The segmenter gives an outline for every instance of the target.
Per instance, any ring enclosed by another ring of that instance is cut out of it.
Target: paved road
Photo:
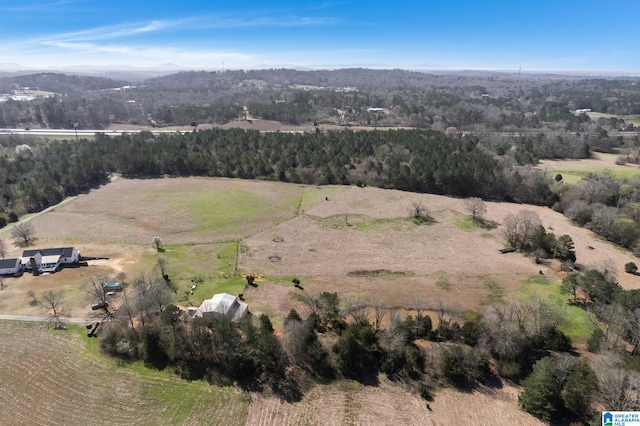
[[[10,315],[0,314],[0,320],[4,320],[27,321],[36,322],[45,321],[51,317],[33,316],[28,316]],[[88,323],[95,322],[99,318],[84,318],[64,317],[60,317],[62,322],[71,323]]]
[[[77,137],[82,137],[93,136],[98,133],[117,136],[124,134],[132,134],[139,133],[143,131],[147,131],[157,135],[167,133],[183,133],[191,131],[189,130],[178,130],[156,129],[148,129],[142,130],[138,129],[134,130],[116,130],[80,129],[77,132]],[[22,129],[0,129],[0,134],[28,135],[41,136],[65,136],[76,137],[76,132],[72,129],[32,129],[28,130]]]

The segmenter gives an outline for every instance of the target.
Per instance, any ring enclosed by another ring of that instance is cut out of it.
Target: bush
[[[598,353],[603,342],[605,337],[603,332],[598,328],[596,327],[587,341],[587,350],[593,353]]]
[[[489,371],[488,362],[487,358],[477,350],[457,345],[446,350],[441,362],[441,372],[444,377],[455,386],[462,386],[477,380]]]
[[[517,361],[503,360],[496,360],[496,371],[498,375],[503,378],[517,382],[521,379],[523,375],[521,365]]]
[[[546,422],[550,422],[561,407],[560,384],[558,381],[558,368],[556,360],[550,357],[545,357],[536,362],[533,368],[533,371],[522,383],[523,390],[519,396],[518,401],[520,406],[526,411],[538,418]]]
[[[375,332],[370,324],[353,324],[347,327],[341,335],[337,343],[334,345],[333,350],[337,355],[340,369],[345,376],[356,379],[362,379],[368,376],[377,374],[379,359],[378,341]]]
[[[633,262],[629,262],[624,265],[625,271],[627,273],[631,274],[635,274],[638,270],[638,266],[632,261]]]

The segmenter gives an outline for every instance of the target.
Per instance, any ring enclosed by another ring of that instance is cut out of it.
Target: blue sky
[[[319,68],[349,67],[475,69],[617,71],[640,73],[640,0],[601,1],[591,0],[528,0],[318,1],[311,2],[291,1],[267,2],[247,1],[85,0],[0,0],[0,64],[14,63],[29,67],[110,66],[151,67],[169,63],[191,69],[221,69],[223,61],[226,69],[285,66]]]

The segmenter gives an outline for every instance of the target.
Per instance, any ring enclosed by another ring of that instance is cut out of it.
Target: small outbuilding
[[[210,299],[205,300],[196,311],[194,314],[194,318],[206,318],[223,317],[233,322],[238,322],[245,318],[249,312],[247,303],[238,301],[235,296],[225,293],[215,295]]]
[[[13,258],[9,259],[0,259],[0,275],[14,275],[18,273],[22,270],[22,264],[20,258]]]

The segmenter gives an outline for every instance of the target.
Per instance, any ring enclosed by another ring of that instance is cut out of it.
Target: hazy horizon
[[[640,3],[629,0],[615,1],[606,7],[593,0],[540,1],[511,3],[505,0],[433,2],[412,1],[399,3],[373,1],[364,4],[352,1],[309,3],[282,1],[272,6],[253,1],[244,2],[241,7],[222,6],[194,0],[186,6],[177,2],[144,0],[133,2],[115,0],[105,3],[86,0],[26,0],[18,6],[0,6],[4,18],[0,33],[4,42],[0,48],[0,69],[64,70],[69,69],[156,69],[169,64],[177,69],[192,70],[242,69],[283,67],[315,69],[347,68],[351,67],[422,70],[473,70],[538,72],[625,75],[640,75],[640,61],[633,43],[637,36],[629,20],[640,13]]]

